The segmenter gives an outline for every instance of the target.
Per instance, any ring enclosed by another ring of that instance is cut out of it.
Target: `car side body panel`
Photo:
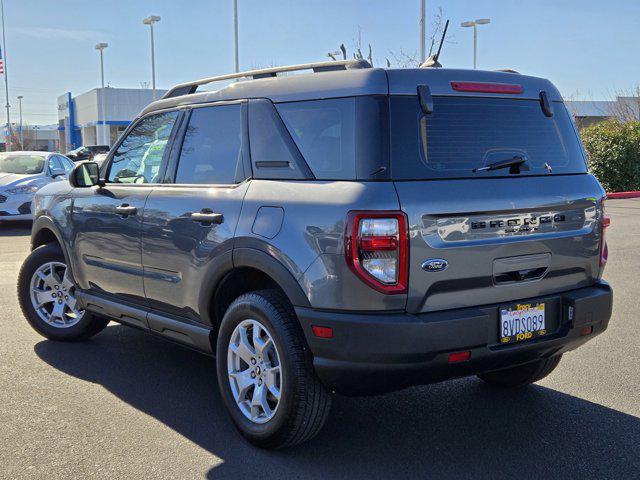
[[[315,181],[311,182],[299,181],[252,180],[244,200],[242,211],[236,234],[236,248],[244,247],[261,249],[283,265],[298,282],[311,306],[315,308],[332,309],[385,310],[404,309],[407,295],[385,295],[368,287],[349,270],[344,259],[344,231],[347,212],[351,210],[398,210],[399,206],[396,192],[391,182]],[[264,207],[275,207],[283,210],[281,226],[274,238],[267,238],[256,232],[256,223]]]
[[[202,314],[200,310],[200,291],[206,280],[211,265],[217,257],[231,251],[233,247],[233,240],[242,205],[242,200],[248,188],[248,182],[233,186],[185,186],[173,185],[154,189],[147,199],[142,230],[142,263],[144,270],[144,284],[145,294],[151,308],[160,312],[200,321]],[[221,214],[223,218],[220,224],[210,224],[194,221],[191,215],[204,210]]]

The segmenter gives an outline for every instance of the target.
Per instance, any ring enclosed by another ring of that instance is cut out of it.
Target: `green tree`
[[[614,119],[589,126],[581,131],[581,135],[588,157],[590,170],[599,180],[607,192],[611,192],[635,190],[640,190],[640,121],[621,122]]]

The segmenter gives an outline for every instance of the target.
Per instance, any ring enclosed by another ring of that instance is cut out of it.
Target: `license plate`
[[[528,303],[526,304],[519,304],[508,307],[502,307],[500,310],[499,339],[502,344],[512,343],[530,340],[547,334],[545,322],[545,303]]]

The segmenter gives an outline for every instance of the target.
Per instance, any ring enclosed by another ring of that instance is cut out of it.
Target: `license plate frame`
[[[548,334],[548,320],[546,317],[546,306],[544,301],[536,301],[532,302],[526,302],[499,307],[498,330],[498,342],[503,345],[530,341]]]

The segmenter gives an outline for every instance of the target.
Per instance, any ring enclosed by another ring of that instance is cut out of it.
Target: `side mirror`
[[[102,183],[99,177],[99,167],[97,163],[88,161],[77,163],[71,172],[69,179],[71,186],[78,188],[85,188],[94,186]]]
[[[54,178],[66,175],[66,171],[63,169],[53,169],[50,171],[50,175],[53,179]]]

